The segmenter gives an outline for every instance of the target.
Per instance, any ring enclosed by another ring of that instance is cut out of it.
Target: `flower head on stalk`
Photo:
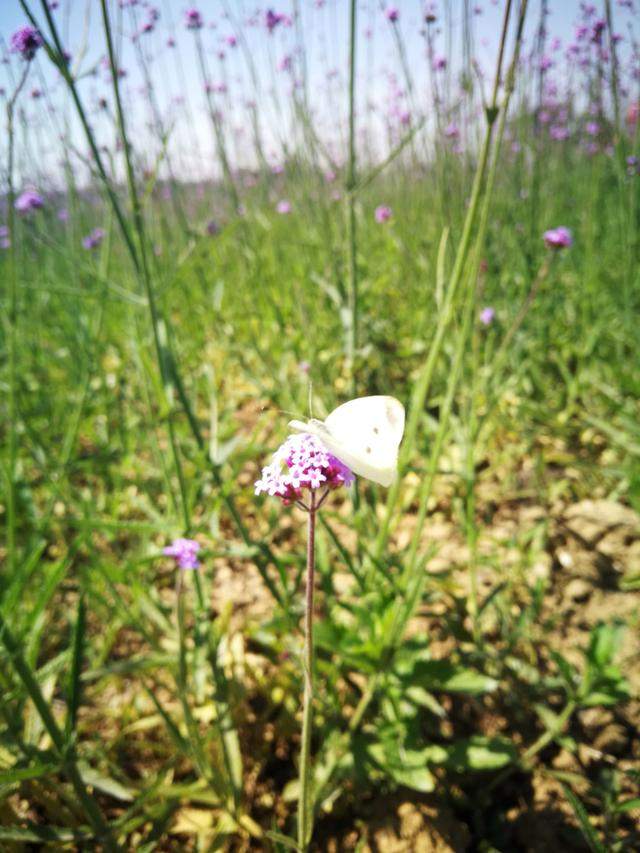
[[[559,226],[556,228],[548,230],[542,235],[547,248],[560,249],[572,247],[573,239],[570,229],[564,226]]]
[[[10,48],[12,52],[17,53],[27,62],[33,59],[38,48],[42,46],[43,42],[41,35],[36,29],[30,26],[23,26],[12,34],[10,42]]]
[[[174,558],[179,568],[185,570],[190,570],[197,569],[200,565],[197,555],[200,549],[200,545],[197,541],[186,538],[175,538],[171,544],[163,549],[163,554]]]
[[[29,189],[20,194],[16,200],[14,206],[16,210],[19,214],[27,214],[33,211],[40,209],[44,206],[44,200],[40,194],[33,190]]]
[[[307,433],[290,435],[275,453],[270,464],[262,469],[261,477],[255,484],[255,495],[264,493],[281,499],[285,505],[302,501],[304,489],[312,491],[322,489],[326,493],[343,485],[348,486],[354,482],[354,476],[350,469],[328,451],[317,437]]]

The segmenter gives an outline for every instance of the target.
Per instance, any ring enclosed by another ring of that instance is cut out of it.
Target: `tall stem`
[[[14,156],[14,109],[17,98],[27,79],[29,65],[25,63],[25,68],[16,88],[6,107],[8,146],[7,181],[7,215],[8,219],[10,274],[8,349],[9,386],[9,433],[8,450],[9,460],[7,470],[7,543],[9,576],[12,578],[16,563],[16,474],[17,452],[17,419],[16,386],[17,379],[16,360],[18,304],[18,278],[16,252],[17,244],[15,229],[15,194],[13,182]]]
[[[357,7],[356,0],[350,0],[350,59],[349,82],[349,153],[347,179],[348,230],[349,270],[348,304],[349,312],[349,324],[347,346],[347,354],[353,394],[355,394],[355,358],[358,342],[358,302],[356,217],[355,210],[355,196],[353,192],[356,182],[355,110],[356,39],[356,15]]]
[[[313,619],[315,568],[315,528],[317,507],[315,492],[311,491],[308,518],[305,617],[304,624],[304,690],[302,736],[299,777],[298,844],[300,850],[306,850],[311,838],[313,819],[311,803],[311,759],[310,755],[312,726],[313,682]]]

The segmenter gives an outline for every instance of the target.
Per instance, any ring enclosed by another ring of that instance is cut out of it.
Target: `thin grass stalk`
[[[0,612],[0,640],[8,655],[14,670],[28,693],[60,759],[63,770],[73,787],[79,802],[104,849],[112,853],[118,853],[120,849],[98,804],[88,790],[79,771],[72,746],[65,738],[56,721],[31,668],[21,653],[18,642],[9,629]]]
[[[311,839],[313,827],[311,745],[313,706],[313,617],[315,574],[315,529],[317,508],[315,492],[311,489],[308,516],[307,556],[306,577],[306,592],[304,622],[304,683],[303,716],[299,778],[298,831],[298,846],[301,851],[306,851]]]
[[[367,680],[360,700],[340,744],[335,747],[324,773],[325,784],[329,781],[341,758],[349,747],[351,736],[359,727],[383,677],[382,672],[377,672]],[[498,139],[501,140],[504,130],[509,100],[513,88],[527,7],[527,0],[522,1],[513,58],[507,83]],[[408,584],[413,573],[420,527],[420,514],[426,515],[426,510],[435,473],[435,468],[431,476],[427,475],[422,489],[418,519],[414,536],[411,546],[411,555],[408,561],[409,571],[405,571],[405,577]],[[506,9],[501,40],[501,46],[491,107],[487,109],[488,126],[485,141],[485,149],[491,139],[492,127],[497,115],[497,98],[501,67],[508,24],[509,3]],[[395,619],[389,634],[389,644],[394,645],[412,613],[406,607],[401,619]],[[490,194],[488,191],[482,211],[482,223],[481,236],[484,235],[488,218]],[[497,171],[498,153],[496,149],[487,186],[492,189]],[[458,339],[458,353],[463,352],[468,331],[463,327]],[[471,308],[474,303],[471,299],[467,304],[466,323],[469,323],[473,315]],[[478,178],[481,166],[487,167],[484,156],[480,161],[476,175],[475,186],[479,183]],[[479,248],[482,243],[478,241],[474,269],[479,262]],[[439,447],[430,456],[437,461],[439,457]],[[451,395],[455,387],[451,382],[448,390]],[[450,299],[451,281],[446,299]],[[475,203],[476,209],[480,201],[477,197]],[[465,260],[469,250],[468,246],[465,252]],[[486,151],[486,161],[490,152]],[[458,253],[457,261],[460,256],[460,247]],[[434,468],[432,460],[430,468]]]
[[[176,364],[172,363],[171,372],[178,395],[199,450],[206,460],[232,519],[245,545],[256,550],[256,566],[265,584],[276,601],[284,605],[287,596],[286,587],[280,562],[266,543],[254,541],[244,523],[232,497],[224,483],[218,469],[208,456],[206,443],[203,438],[196,418],[186,394],[182,380]],[[141,276],[141,267],[129,226],[106,171],[95,139],[76,88],[75,83],[65,63],[60,64],[56,56],[62,56],[63,50],[54,21],[45,0],[41,0],[56,50],[44,39],[44,44],[53,63],[59,68],[72,96],[73,101],[97,167],[99,175],[112,205],[137,275]],[[279,590],[266,569],[269,563],[274,564],[280,572],[283,591]],[[21,7],[35,28],[42,31],[25,0],[19,0]]]
[[[8,149],[7,176],[7,211],[10,246],[9,247],[9,302],[8,331],[9,421],[7,483],[7,507],[6,520],[8,563],[9,576],[13,577],[16,565],[16,525],[17,519],[16,504],[17,432],[17,416],[16,385],[17,381],[16,360],[18,310],[18,274],[16,254],[17,249],[15,203],[15,193],[13,181],[15,136],[14,129],[14,110],[17,99],[26,81],[29,70],[28,61],[16,87],[6,106]]]
[[[189,531],[191,524],[183,470],[173,422],[173,408],[170,389],[171,379],[167,372],[162,341],[163,331],[161,327],[162,319],[156,301],[148,263],[147,242],[143,217],[132,164],[130,143],[128,137],[120,92],[118,69],[116,62],[109,16],[105,0],[101,0],[102,21],[106,40],[119,133],[123,145],[127,182],[135,229],[138,244],[137,248],[140,261],[140,271],[149,309],[156,355],[166,395],[163,407],[167,412],[167,425],[175,468],[178,479],[185,531]]]
[[[347,360],[351,381],[353,396],[356,392],[355,358],[358,344],[358,291],[356,215],[355,206],[356,200],[353,191],[356,185],[355,92],[357,35],[356,27],[357,17],[357,0],[350,0],[349,37],[350,52],[349,57],[349,140],[348,163],[346,186],[347,198],[348,279],[348,301],[349,323],[347,343]]]
[[[446,333],[452,318],[455,299],[469,255],[473,231],[480,211],[480,202],[489,164],[495,122],[498,112],[498,93],[512,4],[512,0],[508,0],[505,9],[492,100],[486,111],[487,127],[473,185],[470,202],[442,310],[439,315],[435,334],[425,362],[415,383],[411,398],[405,434],[399,457],[399,476],[389,490],[384,517],[380,525],[373,555],[380,557],[388,539],[390,523],[399,497],[402,479],[414,449],[420,418],[430,387],[436,365],[440,356]],[[526,0],[522,6],[526,11]]]

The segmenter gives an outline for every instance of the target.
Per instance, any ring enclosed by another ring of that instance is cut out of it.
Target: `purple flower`
[[[392,23],[396,23],[399,18],[399,11],[397,7],[392,6],[387,9],[385,13],[387,19]]]
[[[103,229],[98,227],[93,229],[88,235],[83,238],[82,243],[83,247],[87,250],[92,250],[98,248],[104,239],[105,233]]]
[[[286,26],[290,26],[292,22],[290,17],[286,14],[274,12],[272,9],[268,9],[265,16],[265,24],[270,34],[281,24]]]
[[[568,139],[570,135],[570,130],[565,126],[559,125],[555,125],[550,128],[549,133],[552,139],[556,141],[563,141]]]
[[[344,485],[349,486],[354,480],[354,476],[350,469],[328,451],[317,437],[307,433],[290,435],[273,456],[270,464],[262,469],[261,477],[255,484],[255,495],[263,493],[280,498],[285,505],[302,498],[303,489],[334,489]]]
[[[60,222],[66,223],[69,219],[69,212],[67,208],[60,208],[57,213],[57,217]]]
[[[437,71],[441,71],[447,68],[447,60],[445,56],[441,56],[435,58],[433,62],[433,70]]]
[[[479,317],[481,323],[485,326],[491,325],[495,318],[495,311],[493,307],[487,306],[481,310]]]
[[[9,249],[11,244],[10,242],[9,231],[8,226],[4,225],[0,225],[0,249],[5,250]]]
[[[10,41],[10,48],[12,52],[19,53],[24,60],[29,61],[33,59],[38,48],[42,46],[43,40],[39,32],[34,28],[30,26],[24,26],[12,34]]]
[[[451,139],[459,139],[460,133],[458,126],[452,122],[445,128],[444,133],[445,137]]]
[[[600,128],[599,124],[596,122],[588,122],[586,126],[586,132],[591,136],[597,136],[599,132]]]
[[[375,221],[380,224],[388,221],[392,216],[392,210],[389,206],[381,205],[376,208],[374,214]]]
[[[288,200],[284,199],[278,202],[276,206],[276,211],[280,214],[284,215],[290,213],[292,209],[291,203]]]
[[[197,541],[186,538],[178,538],[173,540],[171,544],[163,549],[163,554],[174,558],[179,568],[185,570],[190,570],[197,569],[200,565],[197,555],[200,550],[200,545]]]
[[[184,16],[185,24],[187,29],[196,30],[203,27],[203,19],[201,13],[194,7],[193,7],[186,10]]]
[[[548,248],[559,249],[572,247],[573,239],[570,229],[564,226],[560,226],[556,228],[548,230],[542,235],[545,243]]]
[[[208,221],[206,227],[206,231],[209,236],[216,236],[220,232],[220,228],[218,224],[215,220],[212,219]]]
[[[40,194],[33,190],[27,190],[17,197],[14,205],[17,212],[21,214],[26,214],[36,210],[41,209],[44,205],[44,200]]]

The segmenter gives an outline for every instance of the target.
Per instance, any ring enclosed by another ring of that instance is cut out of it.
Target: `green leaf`
[[[130,802],[134,800],[135,792],[108,776],[104,776],[85,763],[79,763],[78,766],[83,782],[121,801]]]
[[[448,754],[447,765],[457,772],[464,772],[468,770],[486,771],[499,769],[517,761],[517,752],[512,742],[500,737],[487,737],[479,735],[455,742],[448,748]]]
[[[65,728],[67,740],[75,730],[78,710],[81,694],[81,687],[80,678],[82,666],[85,630],[85,610],[84,595],[79,596],[76,620],[73,633],[71,666],[68,689],[68,708]]]
[[[630,811],[639,810],[640,812],[640,797],[635,797],[616,804],[614,810],[618,813],[625,813]]]
[[[600,624],[593,629],[590,636],[590,640],[587,655],[588,660],[600,670],[611,663],[620,645],[624,631],[624,627],[619,624],[615,623],[613,624]]]
[[[28,767],[12,768],[0,772],[0,786],[10,786],[25,780],[35,779],[57,772],[59,765],[55,764],[38,764]]]
[[[300,849],[296,841],[292,838],[276,831],[268,831],[264,834],[270,839],[276,843],[284,846],[289,849],[297,851]]]
[[[595,830],[591,824],[584,806],[569,787],[563,783],[561,783],[566,797],[573,810],[578,822],[583,835],[592,853],[606,853],[606,849],[600,841]]]
[[[498,687],[498,683],[495,679],[473,670],[445,661],[421,661],[416,664],[413,673],[413,680],[420,682],[428,689],[433,691],[456,692],[476,695],[494,691]]]

